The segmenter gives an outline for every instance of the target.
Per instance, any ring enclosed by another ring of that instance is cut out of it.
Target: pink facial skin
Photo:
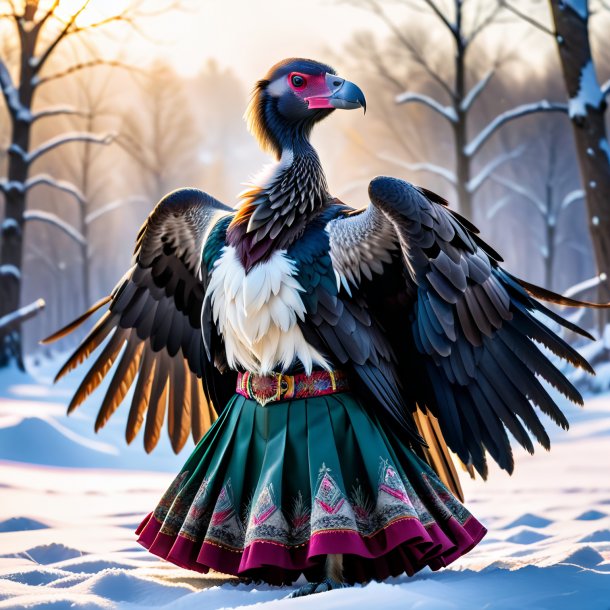
[[[328,87],[325,74],[317,75],[310,75],[294,72],[288,75],[288,84],[302,99],[308,103],[309,109],[333,108],[329,101],[332,94]],[[292,77],[296,75],[302,77],[305,81],[304,85],[300,87],[296,87],[292,82]]]

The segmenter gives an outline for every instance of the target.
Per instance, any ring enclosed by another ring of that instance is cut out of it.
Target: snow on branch
[[[601,91],[602,95],[604,98],[610,95],[610,79],[604,83],[601,87]]]
[[[85,222],[87,225],[108,213],[127,205],[137,203],[144,203],[148,202],[148,199],[142,196],[130,196],[132,197],[122,198],[111,202],[86,215]]]
[[[45,307],[45,301],[42,299],[38,299],[29,305],[28,305],[6,315],[0,318],[0,331],[5,332],[12,330],[16,326],[25,321],[33,317]]]
[[[469,192],[474,194],[495,171],[499,167],[506,162],[518,158],[522,154],[525,149],[525,145],[522,145],[511,151],[497,157],[484,166],[480,172],[466,184],[466,188]]]
[[[55,214],[40,210],[29,210],[24,213],[23,217],[25,221],[31,221],[36,220],[50,224],[63,232],[80,245],[86,245],[86,239],[80,232],[71,225],[60,218]]]
[[[493,77],[495,73],[495,69],[492,69],[482,78],[474,85],[463,99],[460,105],[461,110],[465,112],[469,110],[472,105],[479,95],[485,88]]]
[[[486,213],[486,219],[491,220],[510,202],[510,198],[508,196],[504,196],[489,209]]]
[[[39,185],[45,185],[66,193],[74,197],[79,204],[85,204],[85,198],[82,192],[78,188],[68,181],[58,180],[47,174],[41,174],[27,180],[25,184],[25,192]]]
[[[562,201],[561,205],[561,209],[564,210],[575,202],[584,198],[585,194],[582,189],[576,189],[567,194]]]
[[[597,79],[593,63],[590,59],[581,70],[579,80],[579,89],[576,95],[569,100],[569,115],[571,119],[578,117],[586,117],[588,112],[587,107],[598,108],[605,97]]]
[[[589,15],[588,0],[563,0],[564,6],[571,8],[583,21],[587,20]]]
[[[84,116],[86,113],[77,109],[73,107],[67,106],[58,106],[56,107],[51,107],[40,111],[33,114],[31,118],[31,122],[33,123],[38,120],[43,118],[59,116],[64,115],[73,115]]]
[[[412,163],[406,162],[387,153],[380,153],[376,156],[382,160],[411,171],[424,171],[441,177],[454,186],[457,184],[457,179],[454,173],[444,167],[425,162],[419,163]]]
[[[557,112],[568,113],[568,105],[564,103],[549,102],[546,99],[538,102],[521,105],[502,113],[496,117],[484,128],[479,133],[464,149],[465,154],[472,157],[500,127],[509,122],[521,117],[536,113],[545,112]]]
[[[431,97],[423,94],[408,92],[406,92],[396,96],[395,100],[397,104],[402,104],[412,102],[417,102],[425,105],[438,113],[451,123],[457,123],[458,119],[454,109],[449,106],[444,106]]]
[[[600,274],[576,284],[564,291],[563,296],[567,298],[573,298],[589,290],[598,286],[599,284],[607,279],[605,273],[600,273]]]
[[[21,323],[33,317],[45,307],[45,301],[42,299],[38,299],[29,305],[28,305],[6,315],[0,318],[0,331],[5,333]]]
[[[119,67],[132,72],[140,72],[146,75],[146,72],[128,64],[119,61],[113,60],[96,59],[75,64],[59,72],[42,77],[35,76],[32,80],[32,85],[36,87],[52,81],[60,79],[79,71],[93,67],[101,66],[114,67]]]
[[[15,87],[9,71],[5,63],[0,58],[0,87],[9,111],[10,115],[20,121],[29,121],[31,117],[29,110],[24,106],[21,103],[17,89]]]
[[[506,178],[496,175],[490,177],[494,181],[526,199],[532,203],[543,217],[546,215],[546,204],[531,190]]]
[[[13,145],[9,148],[9,152],[21,156],[23,160],[29,163],[33,163],[37,159],[47,153],[65,144],[73,142],[86,142],[107,145],[113,142],[116,137],[116,134],[109,134],[99,135],[86,132],[72,132],[48,140],[30,153],[26,153],[21,147]]]

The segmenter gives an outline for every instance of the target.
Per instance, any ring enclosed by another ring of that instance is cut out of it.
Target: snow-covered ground
[[[181,456],[173,456],[166,441],[152,456],[145,456],[139,439],[128,449],[124,446],[121,416],[97,437],[92,433],[97,394],[69,419],[63,414],[75,380],[52,388],[17,372],[0,371],[0,609],[7,608],[197,608],[216,609],[255,606],[261,610],[284,608],[347,609],[393,608],[427,610],[464,609],[608,610],[610,606],[610,394],[588,398],[585,410],[565,407],[573,424],[570,432],[553,431],[553,451],[540,450],[533,458],[519,451],[515,476],[493,471],[488,482],[464,480],[469,509],[490,529],[486,538],[475,550],[443,572],[430,572],[294,600],[283,599],[288,590],[262,585],[236,584],[231,578],[216,574],[201,576],[172,566],[148,554],[136,544],[133,531],[143,515],[150,511],[192,447],[187,447]]]

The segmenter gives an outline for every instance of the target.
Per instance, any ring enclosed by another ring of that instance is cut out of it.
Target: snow
[[[17,267],[13,265],[9,265],[5,264],[0,266],[0,276],[12,276],[16,279],[19,280],[21,276],[21,272]]]
[[[74,227],[53,213],[41,210],[26,210],[23,215],[23,219],[26,221],[32,221],[34,220],[44,222],[56,227],[67,235],[79,244],[82,245],[87,245],[87,241],[83,235]]]
[[[579,89],[577,95],[569,100],[568,113],[571,119],[578,117],[583,117],[587,115],[587,106],[597,108],[603,100],[603,95],[596,76],[593,63],[590,59],[582,69],[580,76],[580,80]]]
[[[563,0],[563,5],[570,8],[576,13],[577,13],[582,20],[587,20],[589,15],[588,8],[588,0]]]
[[[563,296],[567,298],[573,297],[579,295],[585,291],[595,287],[599,285],[601,281],[605,281],[601,274],[588,279],[573,285],[564,291]]]
[[[443,178],[453,185],[457,184],[457,179],[454,173],[450,170],[442,166],[427,162],[415,163],[407,162],[396,156],[386,152],[377,153],[377,157],[381,160],[391,163],[408,170],[419,172],[419,171],[428,172]],[[369,184],[367,180],[365,184]]]
[[[435,111],[452,123],[458,123],[458,118],[454,108],[450,106],[444,106],[434,99],[429,96],[417,93],[410,92],[406,92],[396,96],[395,100],[397,104],[401,104],[411,102],[418,102],[423,104]]]
[[[610,439],[610,394],[588,397],[584,410],[561,403],[573,425],[569,432],[550,428],[553,445],[551,452],[538,451],[533,457],[517,449],[514,477],[492,468],[488,482],[463,480],[468,506],[490,531],[478,547],[449,568],[435,573],[425,571],[412,578],[402,577],[286,602],[283,598],[290,589],[242,583],[221,574],[198,575],[162,561],[137,546],[133,531],[142,517],[152,509],[193,446],[175,458],[165,437],[157,452],[147,457],[140,446],[125,448],[121,429],[126,415],[120,409],[99,438],[91,433],[97,405],[95,393],[70,419],[62,415],[77,378],[52,387],[11,369],[0,371],[0,489],[0,608],[150,609],[165,608],[178,610],[243,608],[313,610],[382,608],[386,609],[451,610],[474,609],[607,610],[610,585],[610,489],[608,446]],[[44,361],[35,374],[44,379],[58,364]]]
[[[24,183],[18,181],[14,181],[0,180],[0,189],[4,192],[8,192],[12,190],[17,190],[15,191],[23,192],[25,189]]]
[[[495,68],[486,73],[486,75],[482,78],[474,85],[463,99],[460,105],[460,109],[465,112],[469,110],[480,94],[485,88],[495,73]]]
[[[606,154],[608,161],[609,164],[610,162],[610,146],[607,140],[605,139],[601,139],[599,143],[599,148]]]
[[[0,232],[4,232],[17,231],[19,230],[19,225],[17,221],[13,218],[6,218],[2,223],[0,227]]]
[[[39,299],[34,302],[2,317],[0,317],[0,329],[9,328],[19,322],[24,321],[34,316],[37,312],[45,307],[45,302],[43,299]],[[2,275],[1,268],[0,269],[0,276]]]

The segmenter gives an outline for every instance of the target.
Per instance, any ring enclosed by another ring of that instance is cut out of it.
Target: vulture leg
[[[295,598],[342,588],[350,587],[343,580],[343,554],[329,554],[326,558],[325,572],[327,576],[321,581],[308,583],[300,587],[291,593],[287,598]]]

